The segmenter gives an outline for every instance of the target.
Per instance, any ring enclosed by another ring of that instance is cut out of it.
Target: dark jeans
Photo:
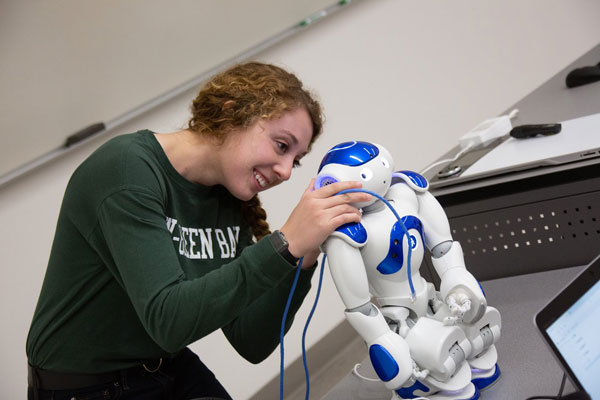
[[[120,380],[101,385],[74,390],[40,390],[38,394],[39,400],[70,400],[75,399],[79,400],[116,399],[128,400],[137,399],[160,400],[189,400],[193,399],[212,400],[231,400],[231,397],[212,373],[191,350],[186,349],[170,362],[165,362],[157,372],[150,373],[140,369],[133,373],[129,373]],[[34,400],[34,388],[28,387],[28,400]]]

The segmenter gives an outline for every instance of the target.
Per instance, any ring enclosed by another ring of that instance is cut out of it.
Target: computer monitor
[[[534,321],[546,343],[553,354],[578,390],[593,400],[600,400],[600,256],[593,261],[556,296],[536,314]]]

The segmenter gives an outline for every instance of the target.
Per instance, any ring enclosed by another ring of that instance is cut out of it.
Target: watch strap
[[[288,247],[288,243],[285,237],[281,231],[275,230],[270,236],[271,242],[275,250],[291,264],[295,266],[299,259],[290,253]]]

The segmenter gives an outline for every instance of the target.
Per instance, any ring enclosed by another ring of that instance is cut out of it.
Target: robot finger
[[[448,306],[453,315],[462,314],[470,310],[471,306],[471,302],[468,296],[463,293],[453,293],[448,296],[447,301]]]
[[[450,311],[454,313],[457,307],[456,295],[453,293],[447,297],[446,302]]]
[[[468,296],[462,293],[457,294],[457,299],[458,303],[457,306],[459,310],[461,313],[465,313],[470,310],[471,306],[471,301]]]
[[[414,379],[419,380],[425,379],[429,374],[429,370],[427,369],[420,369],[420,368],[413,359],[413,370],[412,375]]]
[[[462,309],[464,313],[468,312],[471,308],[471,301],[470,299],[466,299],[463,303],[462,305]]]

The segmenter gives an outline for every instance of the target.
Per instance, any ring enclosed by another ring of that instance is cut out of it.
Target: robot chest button
[[[402,269],[404,261],[404,257],[402,245],[403,238],[406,234],[399,222],[396,222],[392,228],[390,235],[390,244],[387,256],[377,267],[377,270],[384,275],[394,274]],[[423,241],[423,230],[421,221],[417,217],[411,216],[406,216],[402,218],[402,222],[407,232],[411,229],[417,229]],[[411,250],[415,249],[417,245],[417,238],[409,233],[408,236]]]

